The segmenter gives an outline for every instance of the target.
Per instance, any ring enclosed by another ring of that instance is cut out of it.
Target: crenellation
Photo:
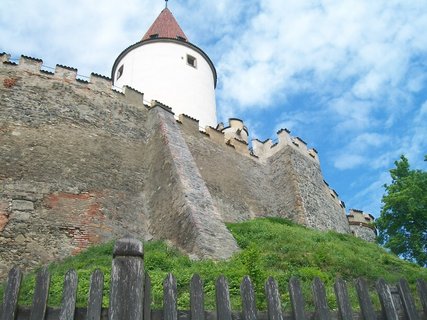
[[[278,139],[280,144],[285,145],[290,145],[293,141],[293,140],[290,134],[291,132],[291,131],[285,128],[286,129],[280,129],[277,133]]]
[[[334,202],[339,205],[342,209],[345,209],[345,205],[343,201],[340,198],[338,193],[332,188],[330,186],[324,179],[323,181],[324,189],[328,191],[325,191],[330,195]]]
[[[57,64],[55,68],[54,78],[61,79],[71,81],[76,81],[77,77],[77,71],[79,71],[75,68],[58,64]]]
[[[335,191],[337,190],[331,189],[332,192],[336,198],[339,198],[339,196],[337,192]]]
[[[221,126],[217,126],[217,128],[210,127],[206,127],[204,131],[199,129],[199,121],[196,119],[185,114],[180,114],[176,121],[184,127],[194,133],[197,132],[201,133],[208,137],[214,142],[220,145],[225,145],[233,148],[238,153],[249,157],[251,154],[251,150],[249,150],[248,143],[243,140],[238,138],[229,132],[228,133],[224,130],[233,126],[225,128]],[[248,130],[245,128],[246,134]],[[237,120],[241,123],[241,120]]]
[[[210,137],[212,140],[218,144],[224,144],[224,133],[221,131],[215,129],[215,128],[209,126],[207,127],[206,128],[206,132]]]
[[[144,105],[144,94],[135,89],[132,88],[128,86],[124,86],[123,89],[123,93],[126,101],[129,103],[137,105]]]
[[[150,109],[151,108],[159,107],[165,110],[174,115],[175,114],[172,110],[172,108],[156,100],[152,100],[150,105]]]
[[[104,91],[112,89],[112,82],[110,78],[96,73],[91,73],[90,76],[89,84],[89,88],[93,89],[98,90]]]
[[[229,140],[233,138],[243,141],[247,143],[249,134],[248,130],[244,123],[241,119],[235,118],[230,118],[229,121],[229,126],[224,128],[222,124],[222,126],[221,131],[224,132],[225,138],[227,140]]]
[[[2,65],[11,66],[18,66],[18,63],[8,60],[6,62],[5,60],[2,64]]]
[[[225,143],[225,145],[234,149],[236,149],[234,145],[229,141],[231,140],[227,140]]]
[[[241,154],[247,156],[249,156],[250,155],[248,147],[248,144],[244,141],[234,138],[231,139],[227,141],[234,146],[236,151]]]
[[[195,132],[200,131],[199,128],[199,120],[196,119],[189,116],[185,114],[180,114],[177,121],[179,121],[184,127],[189,129]]]
[[[89,81],[88,80],[80,79],[82,78],[77,78],[76,81],[77,82],[81,84],[88,85],[89,85]]]
[[[271,155],[270,151],[273,145],[273,143],[271,139],[267,139],[263,141],[261,141],[258,139],[253,139],[252,142],[253,149],[253,153],[257,156],[258,156],[261,161],[265,162],[266,158],[267,158]]]
[[[39,73],[41,69],[43,62],[43,60],[41,59],[30,57],[23,55],[21,55],[21,57],[19,61],[19,68],[20,68],[26,71],[37,73]]]
[[[315,149],[308,149],[307,144],[304,140],[299,137],[294,137],[290,135],[291,131],[285,128],[286,129],[280,129],[277,133],[278,138],[278,142],[274,143],[270,140],[272,142],[266,143],[261,141],[257,139],[253,139],[252,141],[254,148],[253,147],[254,154],[264,161],[282,149],[287,146],[291,147],[296,150],[297,150],[308,158],[317,163],[319,163],[319,160],[317,152]]]
[[[4,52],[3,52],[1,53],[0,54],[0,61],[3,62],[9,61],[9,60],[11,56],[11,55]]]
[[[48,70],[42,69],[39,71],[43,74],[51,76],[54,76],[54,72]]]
[[[297,142],[298,141],[293,138],[292,140],[292,144],[297,147],[299,147],[299,143]]]
[[[314,159],[318,161],[319,161],[318,159],[318,155],[315,149],[308,149],[308,154]]]
[[[295,137],[294,140],[295,140],[299,143],[298,144],[305,146],[305,149],[308,150],[307,148],[307,144],[303,139],[299,137]]]

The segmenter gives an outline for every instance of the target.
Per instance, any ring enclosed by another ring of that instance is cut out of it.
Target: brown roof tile
[[[169,9],[165,7],[161,12],[157,18],[143,37],[142,40],[145,40],[153,38],[168,38],[177,39],[188,41],[187,36],[186,36]]]

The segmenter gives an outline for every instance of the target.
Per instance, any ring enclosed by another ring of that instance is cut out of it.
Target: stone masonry
[[[252,153],[246,142],[209,126],[204,132],[199,132],[198,121],[182,114],[177,121],[168,107],[156,102],[150,105],[144,104],[143,94],[125,86],[123,93],[112,90],[110,79],[92,74],[89,82],[76,79],[77,69],[57,65],[54,73],[40,71],[43,61],[23,56],[18,64],[10,63],[6,54],[0,54],[0,118],[0,280],[11,266],[17,264],[26,270],[78,253],[90,245],[129,235],[145,239],[165,239],[193,257],[221,259],[228,258],[239,248],[224,223],[266,216],[285,217],[312,228],[350,233],[350,227],[344,212],[344,206],[336,194],[323,180],[316,151],[307,148],[301,139],[291,137],[288,131],[279,131],[279,143],[255,141]]]

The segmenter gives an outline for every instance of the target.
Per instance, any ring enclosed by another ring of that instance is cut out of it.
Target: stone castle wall
[[[110,79],[93,74],[88,82],[75,79],[78,70],[58,65],[54,73],[40,71],[42,60],[23,57],[18,65],[8,62],[4,54],[0,56],[4,63],[0,65],[0,280],[15,262],[26,269],[77,253],[90,245],[128,235],[148,239],[165,239],[195,257],[227,258],[239,249],[223,222],[235,222],[263,216],[285,217],[312,228],[350,233],[350,229],[344,213],[343,204],[323,180],[316,151],[308,150],[303,140],[295,140],[285,131],[279,131],[279,143],[275,145],[270,141],[254,143],[255,154],[251,153],[246,142],[230,137],[224,139],[224,133],[212,128],[206,128],[206,132],[200,132],[197,120],[182,115],[177,122],[169,108],[157,102],[150,106],[144,104],[142,94],[126,87],[123,94],[112,90]]]
[[[93,74],[90,83],[76,80],[76,69],[58,66],[54,73],[40,72],[41,60],[23,57],[18,65],[7,62],[0,66],[0,279],[16,263],[26,269],[77,253],[90,245],[129,235],[146,239],[167,239],[186,252],[198,257],[227,258],[238,249],[234,239],[226,228],[194,163],[184,140],[180,136],[173,114],[158,107],[154,108],[143,104],[143,95],[127,87],[123,93],[111,90],[111,80]]]
[[[199,132],[197,121],[187,117],[181,120],[181,126],[184,136],[210,192],[225,221],[233,222],[247,220],[255,217],[270,216],[287,218],[307,226],[322,230],[333,230],[344,233],[350,232],[344,209],[341,202],[324,183],[318,161],[286,145],[269,156],[264,163],[256,157],[244,152],[239,153],[234,145],[236,141],[226,145],[222,137],[216,140],[210,137],[215,133],[208,129],[211,136]],[[224,134],[216,132],[219,136]]]
[[[0,69],[0,267],[0,277],[15,263],[27,268],[76,253],[91,244],[130,234],[140,237],[151,237],[147,230],[142,192],[145,180],[146,168],[143,159],[144,150],[143,146],[147,133],[143,126],[135,125],[146,121],[147,110],[133,104],[131,91],[128,96],[112,91],[106,79],[93,76],[91,84],[76,81],[73,77],[75,70],[59,67],[54,75],[42,73],[38,70],[39,60],[25,59],[20,65],[4,64]]]

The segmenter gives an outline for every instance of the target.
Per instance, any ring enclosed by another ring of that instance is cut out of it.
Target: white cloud
[[[56,1],[44,0],[37,1],[25,0],[6,0],[0,13],[0,37],[5,50],[19,56],[20,54],[31,55],[38,55],[43,52],[42,56],[35,57],[42,58],[47,65],[66,64],[79,69],[79,73],[87,75],[93,71],[108,75],[115,57],[124,49],[141,38],[154,17],[160,12],[162,4],[150,5],[148,0],[139,1],[131,0],[120,6],[114,1],[105,1],[95,5],[93,1],[76,0],[72,1],[60,0]],[[131,33],[129,30],[129,24],[134,27]],[[145,16],[150,19],[141,18]]]
[[[367,159],[360,155],[355,154],[351,154],[341,153],[335,161],[335,167],[342,170],[345,169],[350,169],[358,166],[367,162]]]
[[[335,1],[262,1],[259,13],[253,16],[246,30],[235,38],[231,48],[225,50],[220,60],[219,67],[222,83],[220,104],[236,110],[277,106],[277,99],[285,100],[287,95],[303,90],[321,95],[334,95],[346,92],[344,109],[349,112],[340,112],[341,116],[339,127],[350,129],[350,121],[360,129],[364,129],[376,120],[371,113],[373,108],[394,109],[411,90],[419,90],[423,76],[411,68],[411,61],[421,52],[426,53],[427,47],[423,30],[427,29],[427,4],[423,1],[402,2],[398,1],[357,1],[353,0]],[[401,84],[406,82],[407,92],[402,92]],[[338,100],[343,98],[339,96],[334,97]]]

